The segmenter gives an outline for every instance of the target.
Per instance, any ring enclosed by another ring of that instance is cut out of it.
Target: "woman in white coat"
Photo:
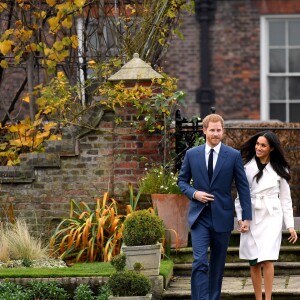
[[[250,138],[241,148],[241,153],[244,161],[246,174],[250,187],[252,207],[252,220],[250,223],[250,231],[244,232],[242,217],[242,211],[238,197],[235,201],[235,207],[241,233],[239,254],[241,259],[245,259],[249,260],[251,276],[255,294],[256,300],[262,300],[262,275],[263,273],[265,292],[265,300],[271,300],[274,275],[274,266],[273,261],[278,260],[281,243],[283,220],[287,229],[290,233],[289,242],[294,243],[297,241],[297,234],[294,228],[294,223],[292,203],[288,181],[290,180],[289,169],[289,165],[285,158],[278,138],[273,132],[267,131],[263,131]]]

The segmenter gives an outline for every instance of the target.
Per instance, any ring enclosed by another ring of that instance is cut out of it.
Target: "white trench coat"
[[[278,260],[282,235],[283,220],[287,229],[294,226],[292,203],[289,184],[285,179],[280,177],[273,169],[270,163],[264,168],[262,176],[258,183],[253,178],[259,171],[254,158],[244,166],[250,188],[252,207],[252,219],[249,232],[245,233],[241,233],[239,254],[240,258],[250,260],[257,259],[257,262],[269,260]],[[242,211],[238,196],[235,201],[236,216],[238,220],[242,220]]]

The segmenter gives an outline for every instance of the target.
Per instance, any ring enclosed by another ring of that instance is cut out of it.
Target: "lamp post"
[[[215,103],[215,94],[213,89],[210,85],[210,72],[211,58],[210,54],[209,33],[209,25],[214,19],[214,13],[216,9],[216,0],[195,0],[195,12],[197,21],[200,23],[200,64],[201,68],[200,72],[201,78],[201,87],[197,89],[196,94],[196,102],[200,104],[200,112],[202,116],[206,116],[210,113],[210,109]]]

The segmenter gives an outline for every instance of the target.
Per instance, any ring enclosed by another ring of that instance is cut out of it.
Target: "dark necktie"
[[[208,176],[210,181],[211,181],[213,174],[213,154],[214,150],[213,147],[210,151],[208,162]]]

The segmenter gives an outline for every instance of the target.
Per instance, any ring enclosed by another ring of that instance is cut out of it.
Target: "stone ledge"
[[[35,179],[34,170],[32,167],[22,166],[0,166],[0,182],[3,183],[30,183]]]
[[[22,168],[22,164],[23,165],[31,166],[32,168],[39,167],[43,167],[43,168],[47,167],[60,168],[60,154],[56,153],[47,153],[43,152],[45,153],[31,153],[21,154],[20,157],[21,163],[20,167]]]
[[[17,166],[0,166],[0,182],[4,184],[21,184],[32,183],[35,179],[35,168],[61,168],[61,157],[75,156],[79,155],[78,146],[78,141],[74,138],[68,138],[68,139],[57,141],[47,141],[46,146],[46,151],[41,153],[28,153],[20,154],[20,159],[21,163]]]
[[[53,153],[57,154],[61,156],[76,156],[79,154],[78,147],[78,140],[74,138],[68,138],[56,141],[46,141],[45,144],[46,149],[46,153]]]

